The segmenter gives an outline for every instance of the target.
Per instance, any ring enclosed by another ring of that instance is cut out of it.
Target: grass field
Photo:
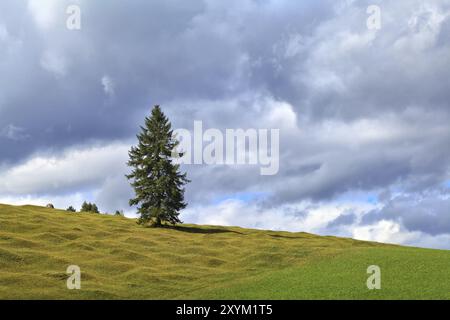
[[[74,213],[31,206],[16,207],[0,205],[0,299],[7,299],[450,299],[450,251],[423,249],[380,244],[333,237],[323,237],[310,234],[252,230],[233,227],[219,227],[187,225],[177,228],[154,229],[140,227],[132,220],[121,217],[82,213]],[[377,265],[381,267],[382,290],[367,290],[366,283],[368,276],[366,270],[369,265]],[[78,265],[81,269],[81,290],[68,290],[66,286],[66,270],[69,265]]]

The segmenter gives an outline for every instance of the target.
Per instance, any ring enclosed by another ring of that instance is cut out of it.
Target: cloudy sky
[[[79,206],[83,200],[95,201],[104,212],[122,209],[132,218],[134,210],[127,205],[132,192],[125,178],[127,151],[136,141],[135,135],[152,105],[160,104],[175,128],[192,128],[194,120],[201,120],[205,128],[280,128],[280,168],[277,175],[261,176],[257,166],[192,165],[183,167],[192,181],[185,193],[190,206],[182,213],[182,220],[191,223],[231,225],[279,230],[302,231],[419,246],[450,249],[450,0],[338,1],[238,0],[234,1],[195,0],[185,1],[112,0],[104,1],[74,0],[9,0],[0,3],[0,203],[44,205],[50,201],[58,207]],[[81,11],[81,30],[67,29],[68,5],[77,5]],[[368,27],[373,12],[366,9],[373,4],[380,9],[380,27]]]

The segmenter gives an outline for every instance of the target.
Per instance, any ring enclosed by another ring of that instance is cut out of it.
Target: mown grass
[[[412,248],[332,237],[323,237],[310,234],[252,230],[233,227],[220,227],[187,225],[174,228],[155,229],[138,226],[135,221],[121,217],[82,213],[74,213],[31,206],[16,207],[0,205],[0,298],[5,299],[450,299],[450,251]],[[82,290],[68,290],[66,286],[66,270],[69,265],[79,265],[82,273]],[[382,271],[382,290],[368,290],[366,268],[374,264],[380,266]]]

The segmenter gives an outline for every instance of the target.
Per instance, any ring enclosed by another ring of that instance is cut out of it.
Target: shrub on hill
[[[80,212],[98,213],[100,213],[98,208],[96,204],[94,203],[89,203],[85,201],[86,202],[83,202]]]
[[[123,210],[118,211],[120,210],[116,210],[115,214],[113,215],[118,216],[124,216]]]

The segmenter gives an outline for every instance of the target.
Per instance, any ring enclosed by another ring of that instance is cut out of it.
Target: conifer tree
[[[81,207],[80,212],[90,212],[91,210],[91,204],[86,202],[87,201],[84,201]]]
[[[186,173],[180,173],[179,164],[174,164],[171,157],[173,152],[179,143],[175,138],[169,121],[158,105],[152,109],[151,116],[145,118],[145,126],[141,126],[141,132],[137,135],[138,141],[137,146],[133,146],[129,152],[129,159],[128,164],[132,169],[131,174],[127,175],[135,192],[135,198],[130,200],[130,206],[138,205],[138,212],[140,215],[139,223],[142,224],[150,223],[157,227],[161,226],[165,221],[172,224],[181,223],[179,219],[179,211],[188,205],[184,202],[184,187],[189,181],[186,177]]]
[[[81,207],[80,213],[81,212],[96,213],[100,213],[98,208],[96,204],[84,201]]]
[[[91,203],[91,208],[90,212],[95,213],[100,213],[100,212],[96,204],[94,202],[92,205]]]

